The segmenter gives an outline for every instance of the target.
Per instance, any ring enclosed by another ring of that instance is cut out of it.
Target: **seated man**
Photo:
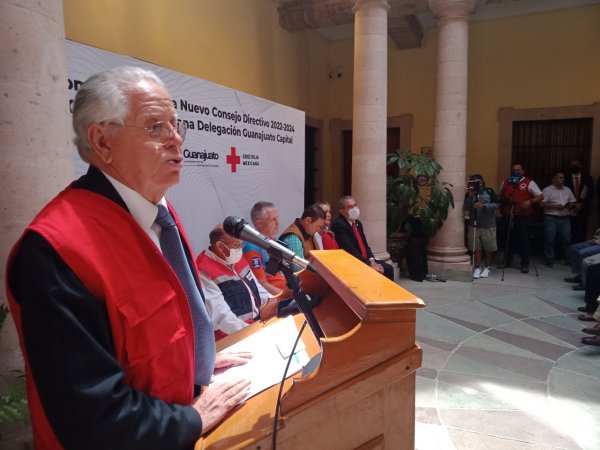
[[[287,227],[280,236],[280,240],[286,244],[288,248],[301,258],[307,258],[310,251],[320,248],[314,237],[315,233],[323,226],[325,218],[325,213],[318,205],[311,205],[306,207],[300,219],[296,218],[293,224]],[[294,271],[298,271],[302,267],[294,267]]]
[[[374,269],[383,274],[389,279],[393,281],[394,279],[393,267],[391,265],[379,260],[376,260],[368,244],[363,228],[362,224],[358,219],[360,212],[356,200],[351,196],[342,196],[338,202],[339,217],[332,223],[331,228],[335,235],[338,244],[341,248],[372,267]]]
[[[581,285],[586,286],[586,281],[588,277],[588,270],[592,267],[600,264],[600,254],[596,254],[591,256],[590,256],[583,259],[581,267],[580,282]]]
[[[201,253],[196,260],[206,299],[206,306],[212,321],[216,339],[220,339],[245,327],[258,317],[262,305],[267,302],[269,294],[255,278],[246,260],[242,258],[242,241],[227,234],[224,230],[222,224],[218,224],[209,234],[210,247]]]
[[[269,259],[269,254],[259,246],[245,241],[243,248],[243,256],[246,260],[255,276],[267,292],[274,296],[280,293],[286,286],[286,281],[284,276],[280,271],[275,275],[268,274],[265,270]],[[253,206],[251,212],[251,220],[256,230],[274,240],[278,232],[278,209],[273,203],[265,201],[260,201]]]
[[[584,296],[585,306],[579,307],[578,311],[584,313],[578,317],[581,320],[592,320],[594,313],[598,307],[598,298],[600,298],[600,263],[597,263],[587,266],[585,272],[582,271],[582,281],[584,284],[585,295]],[[583,261],[590,259],[591,258],[587,258]]]
[[[600,227],[591,238],[587,241],[577,243],[570,246],[569,251],[569,258],[572,272],[576,276],[569,278],[565,278],[565,282],[580,283],[572,288],[575,290],[584,290],[585,288],[582,282],[582,264],[584,259],[597,254],[600,253]]]
[[[594,321],[595,324],[582,330],[584,333],[592,335],[584,337],[581,340],[582,343],[587,345],[600,346],[600,307],[597,301],[595,305],[596,308],[592,314],[585,314],[584,316],[586,321]]]

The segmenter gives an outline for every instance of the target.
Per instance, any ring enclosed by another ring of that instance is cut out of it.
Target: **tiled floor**
[[[570,275],[568,267],[560,265],[550,268],[538,263],[539,277],[532,268],[530,274],[521,274],[517,269],[506,269],[503,282],[500,270],[495,270],[490,278],[466,282],[415,282],[403,277],[398,283],[426,301],[427,307],[417,312],[417,341],[423,349],[423,363],[417,374],[416,415],[416,446],[417,450],[536,449],[600,449],[600,348],[581,344],[582,328],[596,323],[578,321],[576,308],[583,305],[583,292],[576,292],[562,279]]]

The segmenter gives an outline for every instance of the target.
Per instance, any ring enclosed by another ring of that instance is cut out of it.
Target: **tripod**
[[[501,281],[504,281],[504,277],[505,271],[507,265],[510,241],[510,237],[512,233],[513,226],[514,220],[514,203],[511,203],[509,219],[509,224],[506,230],[506,240],[504,249],[503,266]]]
[[[471,220],[473,231],[472,255],[471,259],[472,263],[472,275],[475,271],[475,266],[476,244],[477,226],[477,222],[478,210],[474,205],[479,201],[479,197],[476,192],[473,197],[472,202],[470,213],[472,216]]]
[[[504,281],[504,277],[505,271],[508,261],[508,256],[510,247],[510,238],[513,231],[514,223],[514,208],[515,204],[512,200],[510,203],[510,209],[509,222],[508,227],[506,231],[506,239],[504,251],[504,261],[502,273],[501,281]],[[535,259],[530,257],[530,261],[532,262],[536,276],[539,277],[539,275],[535,261]],[[525,235],[525,239],[529,239],[529,237],[526,230]],[[513,193],[514,196],[514,190]]]

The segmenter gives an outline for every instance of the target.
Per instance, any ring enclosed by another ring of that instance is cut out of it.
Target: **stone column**
[[[387,48],[388,44],[387,25],[389,4],[387,0],[355,0],[355,33],[353,107],[352,178],[352,194],[360,204],[361,220],[365,226],[365,231],[371,248],[378,259],[390,259],[386,247],[386,175],[387,103]]]
[[[0,248],[2,283],[0,303],[7,304],[4,277],[8,252],[41,207],[65,186],[73,177],[72,136],[67,96],[67,73],[63,16],[63,5],[61,0],[0,0],[0,52],[3,62],[0,67],[0,141],[2,160],[0,167],[0,233],[2,237]],[[23,369],[23,363],[12,318],[8,317],[4,324],[0,337],[0,375],[11,369]]]
[[[466,155],[468,63],[468,17],[474,11],[477,0],[429,0],[429,7],[435,16],[438,34],[437,43],[437,67],[433,148],[434,156],[444,169],[439,178],[453,185],[455,208],[450,210],[448,218],[443,226],[432,240],[428,250],[430,261],[444,269],[455,269],[467,270],[469,261],[464,244],[464,221],[463,206],[465,179]]]

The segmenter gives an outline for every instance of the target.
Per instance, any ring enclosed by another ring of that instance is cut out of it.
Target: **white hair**
[[[122,124],[129,111],[129,96],[137,90],[138,83],[145,81],[157,84],[164,88],[164,82],[152,71],[132,66],[122,66],[94,74],[83,83],[76,94],[73,105],[72,121],[75,134],[74,142],[77,147],[79,154],[84,161],[89,162],[88,156],[93,150],[87,138],[87,130],[92,123],[111,122]]]

